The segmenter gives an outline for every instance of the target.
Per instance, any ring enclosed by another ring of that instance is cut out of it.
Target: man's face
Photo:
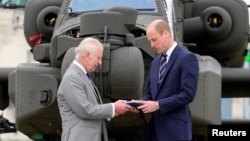
[[[92,54],[88,53],[87,56],[87,63],[85,67],[85,68],[87,72],[92,72],[96,70],[98,66],[102,64],[103,49],[102,47],[98,47],[97,52]]]
[[[165,52],[166,52],[167,48],[168,39],[167,36],[168,33],[165,30],[162,35],[158,33],[155,29],[151,27],[151,29],[150,27],[147,31],[147,39],[148,39],[150,43],[152,48],[153,48],[155,52],[159,54]]]

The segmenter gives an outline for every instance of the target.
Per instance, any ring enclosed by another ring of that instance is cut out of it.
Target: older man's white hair
[[[102,46],[101,42],[98,40],[94,38],[90,37],[83,39],[76,49],[75,50],[75,59],[79,58],[79,57],[85,53],[95,54],[97,52],[97,48],[98,46]]]

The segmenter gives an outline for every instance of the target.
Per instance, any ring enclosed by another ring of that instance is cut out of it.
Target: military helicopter
[[[212,125],[248,123],[249,121],[221,120],[221,98],[228,97],[249,97],[249,91],[250,71],[243,68],[244,59],[247,54],[247,47],[249,40],[249,30],[248,7],[243,0],[125,0],[31,0],[25,5],[24,28],[24,34],[34,58],[38,63],[21,63],[15,68],[1,68],[0,78],[0,110],[7,108],[10,99],[16,107],[16,121],[14,125],[2,117],[5,121],[4,128],[16,129],[34,140],[59,141],[61,134],[61,121],[57,105],[56,96],[58,87],[63,74],[74,57],[74,49],[84,37],[97,37],[104,45],[103,65],[91,75],[101,93],[103,102],[110,102],[120,99],[132,100],[140,98],[145,90],[150,62],[157,56],[151,48],[145,33],[147,24],[156,19],[163,19],[170,23],[175,40],[189,50],[195,53],[199,61],[200,68],[198,89],[195,99],[190,105],[192,114],[194,141],[207,141],[207,126]],[[109,138],[117,140],[140,140],[139,133],[150,117],[150,114],[127,113],[114,119],[107,123]],[[7,130],[11,132],[16,130]]]

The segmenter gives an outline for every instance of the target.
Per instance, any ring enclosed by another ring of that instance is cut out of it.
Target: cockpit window
[[[92,11],[96,11],[103,10],[108,8],[117,6],[121,7],[131,7],[139,11],[140,12],[152,12],[156,11],[156,7],[155,0],[72,0],[69,6],[69,12],[72,13],[85,12]]]

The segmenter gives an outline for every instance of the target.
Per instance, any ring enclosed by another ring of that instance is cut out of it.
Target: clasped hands
[[[130,111],[130,112],[139,113],[140,109],[143,113],[150,113],[155,111],[159,109],[158,104],[158,102],[156,101],[151,101],[137,100],[133,100],[133,102],[138,104],[140,106],[134,106],[128,105],[126,100],[116,100],[118,101],[114,102],[115,108],[115,116],[118,116],[127,112]]]

